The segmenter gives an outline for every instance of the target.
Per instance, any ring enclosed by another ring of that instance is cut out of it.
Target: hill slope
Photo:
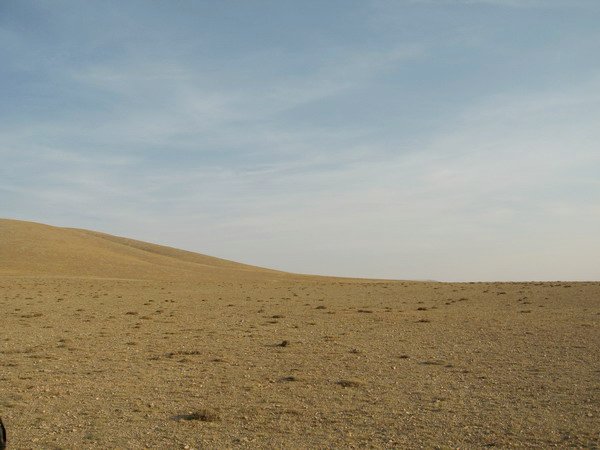
[[[271,275],[283,277],[284,273],[242,264],[204,255],[172,248],[81,229],[63,228],[30,222],[0,219],[0,275],[35,275],[106,278],[160,279],[180,279],[233,278]]]

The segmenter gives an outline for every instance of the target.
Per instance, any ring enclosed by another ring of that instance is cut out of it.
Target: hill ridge
[[[232,261],[176,248],[79,228],[60,227],[34,222],[9,219],[0,219],[0,275],[33,275],[128,279],[182,279],[231,278],[253,276],[271,276],[279,277],[291,274]]]

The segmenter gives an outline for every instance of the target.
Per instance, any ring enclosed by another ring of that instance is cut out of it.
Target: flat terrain
[[[22,222],[0,220],[0,412],[8,428],[10,448],[194,448],[273,447],[277,448],[410,447],[596,447],[600,444],[600,283],[448,283],[336,279],[290,275],[86,231],[61,229]]]

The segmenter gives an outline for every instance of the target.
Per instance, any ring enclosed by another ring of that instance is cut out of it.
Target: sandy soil
[[[0,362],[0,410],[9,434],[9,448],[279,448],[584,447],[597,448],[600,444],[600,283],[470,283],[396,282],[304,277],[238,267],[203,270],[195,279],[177,263],[170,276],[163,263],[156,279],[121,279],[36,272],[58,260],[52,251],[41,254],[15,250],[14,241],[33,237],[12,224],[12,238],[2,238],[0,225]],[[34,274],[26,274],[25,259],[36,259]]]

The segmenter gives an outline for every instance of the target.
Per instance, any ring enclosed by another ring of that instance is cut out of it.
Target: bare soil
[[[402,448],[560,447],[597,448],[600,444],[600,283],[452,283],[358,280],[297,276],[265,271],[204,272],[195,279],[167,278],[162,264],[161,279],[120,279],[92,276],[11,273],[0,276],[0,410],[8,432],[9,448],[79,449],[142,448]],[[11,271],[8,258],[4,260],[4,272]]]

